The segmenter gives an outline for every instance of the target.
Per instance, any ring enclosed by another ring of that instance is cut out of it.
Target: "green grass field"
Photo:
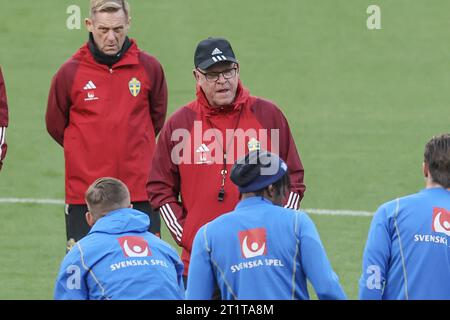
[[[450,71],[450,2],[446,0],[338,0],[286,0],[282,1],[232,0],[222,3],[204,0],[180,0],[162,1],[131,0],[133,21],[130,35],[137,40],[140,47],[158,57],[165,69],[169,87],[169,113],[194,98],[193,53],[198,41],[208,36],[223,36],[229,39],[241,64],[241,78],[252,93],[275,101],[287,116],[305,167],[307,191],[302,206],[306,208],[341,209],[373,211],[382,203],[398,196],[415,192],[422,188],[421,165],[424,144],[435,134],[450,131]],[[67,7],[74,3],[82,8],[82,18],[88,15],[88,0],[42,0],[38,1],[2,1],[0,5],[0,61],[7,85],[10,110],[10,127],[7,133],[9,149],[3,170],[0,174],[0,198],[64,199],[64,165],[62,149],[47,135],[44,120],[47,96],[51,78],[61,64],[87,40],[86,30],[70,30],[66,29]],[[63,205],[7,204],[0,203],[0,299],[51,299],[55,277],[65,250],[65,232]],[[356,299],[362,252],[370,221],[370,217],[328,216],[311,215],[317,225],[328,254],[349,298]],[[368,4],[378,4],[381,8],[382,29],[369,31],[366,26]],[[162,236],[171,242],[167,231]]]

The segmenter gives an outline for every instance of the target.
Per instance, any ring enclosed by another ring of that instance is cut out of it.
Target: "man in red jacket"
[[[5,85],[1,69],[0,67],[0,170],[1,170],[4,158],[5,158],[7,150],[7,146],[5,138],[6,132],[6,128],[8,125],[8,109],[6,91]]]
[[[155,138],[164,124],[167,108],[167,87],[162,67],[156,58],[140,50],[137,46],[136,41],[126,36],[130,25],[130,9],[127,1],[117,0],[91,0],[91,17],[85,21],[90,34],[89,41],[62,66],[53,78],[49,95],[46,117],[47,130],[54,140],[64,148],[65,164],[66,205],[66,224],[68,247],[86,235],[89,229],[84,217],[87,208],[84,199],[84,193],[92,182],[103,176],[110,176],[121,180],[129,187],[134,208],[150,215],[150,232],[160,235],[160,219],[157,212],[152,213],[146,192],[146,184],[156,143]]]
[[[174,113],[162,129],[155,154],[147,188],[148,195],[153,207],[158,208],[168,228],[179,245],[183,248],[182,257],[185,267],[184,274],[187,275],[192,243],[197,230],[202,226],[222,214],[233,210],[239,199],[239,190],[229,181],[229,172],[235,160],[254,150],[267,150],[280,155],[290,169],[291,190],[287,197],[286,207],[297,209],[305,191],[305,186],[303,182],[304,170],[286,119],[282,113],[274,103],[251,95],[239,80],[239,65],[229,42],[221,38],[209,38],[200,42],[195,53],[193,74],[197,83],[197,99],[191,102]]]

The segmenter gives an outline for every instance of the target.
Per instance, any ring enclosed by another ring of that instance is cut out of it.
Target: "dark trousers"
[[[90,227],[87,223],[85,215],[88,210],[86,205],[70,205],[66,205],[65,219],[66,225],[67,246],[67,250],[70,250],[73,245],[78,241],[89,233]],[[149,231],[154,234],[160,237],[160,217],[158,211],[152,209],[150,205],[147,201],[142,202],[133,202],[133,209],[135,209],[145,213],[150,217],[150,226]]]

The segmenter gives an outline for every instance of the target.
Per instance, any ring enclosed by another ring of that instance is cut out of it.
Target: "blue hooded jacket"
[[[95,223],[88,235],[79,241],[66,256],[62,262],[56,282],[54,294],[55,299],[95,300],[104,299],[132,300],[145,299],[184,299],[184,285],[182,279],[183,265],[177,253],[171,246],[147,231],[150,223],[149,218],[145,213],[129,208],[112,211]]]
[[[264,198],[257,196],[242,200],[232,212],[221,216],[202,227],[195,236],[188,277],[187,299],[211,299],[216,283],[219,288],[223,299],[309,299],[307,279],[311,282],[319,299],[347,299],[329,262],[314,224],[307,214],[274,205]]]

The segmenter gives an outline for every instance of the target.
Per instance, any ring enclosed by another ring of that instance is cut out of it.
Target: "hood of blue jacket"
[[[89,234],[95,233],[99,233],[118,234],[132,232],[143,232],[147,231],[150,225],[150,220],[147,214],[130,208],[125,208],[112,211],[97,221],[92,228]]]

